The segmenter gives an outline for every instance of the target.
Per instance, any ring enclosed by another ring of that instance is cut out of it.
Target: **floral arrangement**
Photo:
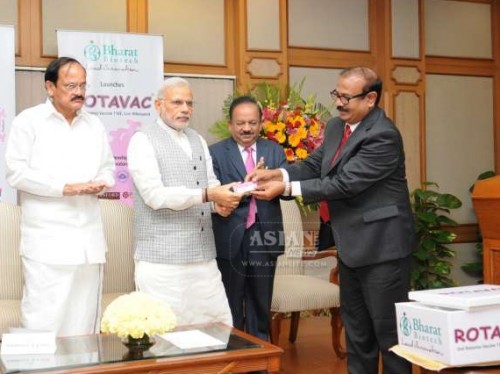
[[[101,331],[105,333],[113,333],[124,339],[132,338],[139,339],[146,335],[150,337],[156,334],[161,334],[173,330],[176,326],[176,318],[171,308],[162,301],[142,292],[133,292],[117,298],[107,307],[103,315],[101,326]]]
[[[313,102],[308,102],[293,104],[287,100],[278,103],[268,102],[263,108],[263,125],[262,136],[283,145],[286,157],[289,162],[293,162],[304,159],[323,143],[325,124],[321,119],[317,110]]]
[[[301,95],[304,79],[298,86],[294,86],[283,89],[277,86],[264,82],[258,84],[246,94],[255,97],[262,109],[263,117],[263,125],[261,136],[274,141],[283,146],[288,162],[294,162],[304,159],[312,152],[322,144],[324,136],[325,124],[329,116],[329,110],[315,101],[316,97],[312,95],[305,99]],[[223,111],[226,118],[216,123],[210,131],[222,138],[230,136],[227,126],[229,119],[229,106],[234,97],[240,96],[242,94],[236,93],[225,101]],[[282,99],[282,91],[286,91],[286,98]]]

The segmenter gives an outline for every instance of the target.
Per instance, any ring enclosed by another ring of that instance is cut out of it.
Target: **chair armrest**
[[[321,251],[313,250],[308,250],[306,248],[303,252],[302,259],[304,261],[308,261],[317,260],[328,257],[334,257],[337,259],[336,264],[331,270],[329,279],[331,283],[339,285],[339,265],[338,252],[335,246]]]

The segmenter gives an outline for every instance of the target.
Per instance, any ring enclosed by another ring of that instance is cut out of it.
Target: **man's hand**
[[[278,169],[254,169],[253,171],[247,174],[245,178],[245,182],[251,181],[258,182],[265,182],[274,180],[275,181],[282,181],[283,179],[282,172]]]
[[[102,182],[89,182],[85,183],[66,184],[63,189],[63,196],[88,195],[92,195],[100,193],[105,187],[106,189],[106,184]]]
[[[221,205],[217,203],[214,203],[214,208],[215,212],[224,217],[228,217],[232,212],[234,209]]]
[[[212,201],[225,207],[234,209],[238,206],[241,199],[244,195],[239,193],[234,192],[230,190],[232,186],[238,184],[238,182],[232,183],[216,187],[208,188],[207,193],[208,201]]]
[[[280,195],[285,191],[285,183],[281,181],[270,181],[266,182],[262,182],[258,183],[257,189],[250,193],[258,199],[265,200],[271,200]]]

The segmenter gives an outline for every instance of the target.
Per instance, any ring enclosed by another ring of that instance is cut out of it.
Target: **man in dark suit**
[[[405,172],[405,162],[402,139],[398,129],[378,105],[381,96],[382,82],[371,68],[355,67],[341,71],[336,88],[331,93],[340,115],[327,123],[323,145],[303,162],[288,166],[283,170],[259,170],[249,175],[246,179],[258,181],[259,189],[253,196],[264,199],[274,198],[277,194],[292,195],[302,195],[305,203],[327,200],[335,239],[340,259],[340,292],[342,317],[345,325],[349,374],[377,374],[378,368],[379,352],[382,356],[384,373],[401,374],[411,374],[411,364],[387,350],[397,343],[397,329],[394,303],[407,300],[412,250],[414,246],[414,227]]]
[[[284,251],[282,218],[279,198],[263,201],[248,196],[228,217],[213,214],[213,224],[217,253],[217,260],[233,317],[233,326],[267,341],[269,329],[269,314],[272,295],[276,257]],[[274,142],[260,138],[262,112],[254,98],[242,95],[234,100],[229,108],[231,137],[209,147],[216,175],[223,185],[228,181],[243,181],[248,170],[252,170],[259,163],[272,168],[282,167],[286,162],[283,148]]]

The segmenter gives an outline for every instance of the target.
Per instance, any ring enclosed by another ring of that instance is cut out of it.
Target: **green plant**
[[[413,264],[411,274],[411,288],[415,290],[448,287],[454,286],[455,282],[451,279],[450,274],[452,265],[450,261],[455,255],[455,251],[445,246],[456,238],[455,234],[445,229],[444,226],[456,226],[457,224],[454,220],[448,217],[450,210],[459,208],[463,203],[455,196],[450,194],[438,192],[431,187],[439,188],[437,184],[432,182],[425,182],[422,187],[414,190],[411,194],[411,200],[414,217],[417,242],[417,247],[413,254]]]
[[[480,231],[478,227],[478,241],[476,245],[476,253],[475,253],[477,260],[472,262],[463,264],[461,268],[463,271],[471,276],[478,278],[478,283],[482,283],[483,267],[483,251],[482,236]],[[487,179],[492,177],[496,175],[495,172],[490,170],[482,173],[478,176],[476,181]],[[469,192],[472,193],[475,183],[469,188]]]

